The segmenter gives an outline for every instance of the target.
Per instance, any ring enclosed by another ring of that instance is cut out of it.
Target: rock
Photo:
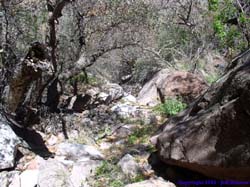
[[[118,127],[114,127],[116,128],[111,132],[113,132],[113,136],[117,137],[117,139],[127,138],[128,136],[134,132],[137,127],[136,125],[129,125],[125,124],[127,125],[119,125]]]
[[[25,171],[21,173],[20,178],[21,183],[21,187],[33,187],[37,185],[38,181],[38,175],[39,171],[37,170],[25,170]]]
[[[59,138],[57,136],[53,135],[52,134],[48,140],[47,139],[47,144],[50,146],[52,146],[56,144],[57,142],[58,144]]]
[[[58,145],[58,149],[57,150],[56,155],[60,156],[64,156],[66,159],[71,160],[78,161],[97,160],[102,160],[104,157],[95,147],[87,145],[79,144],[66,143],[62,143]]]
[[[183,101],[187,103],[191,103],[196,98],[204,91],[207,89],[207,84],[196,75],[191,73],[179,71],[171,72],[167,69],[163,69],[154,76],[149,82],[144,85],[137,98],[138,102],[142,105],[155,106],[160,103],[162,99],[172,97],[180,97],[184,100]]]
[[[109,94],[102,92],[100,92],[97,97],[97,99],[100,103],[104,103],[108,104],[110,102],[111,96]]]
[[[123,102],[132,103],[137,103],[137,101],[136,97],[133,96],[133,95],[127,94],[129,95],[124,96],[122,99]]]
[[[4,171],[0,172],[0,186],[3,187],[20,187],[20,181],[18,184],[18,181],[14,182],[16,178],[20,177],[19,176],[19,172],[15,171],[7,172],[8,171]]]
[[[8,187],[22,187],[21,184],[21,182],[19,172],[17,172],[12,179],[11,182]]]
[[[48,159],[50,160],[44,161],[44,164],[41,164],[39,167],[38,183],[37,186],[42,187],[73,187],[73,185],[70,180],[69,172],[68,170],[63,164],[56,160]]]
[[[120,85],[112,83],[113,84],[109,83],[110,84],[106,84],[101,88],[102,92],[106,93],[105,97],[101,96],[103,97],[99,99],[104,99],[105,102],[106,103],[110,103],[123,97],[124,93],[124,91],[122,87]],[[105,94],[101,94],[103,95],[104,95]]]
[[[250,75],[249,77],[250,69],[247,63],[236,68],[225,75],[218,81],[200,98],[182,114],[169,120],[162,129],[162,132],[155,137],[157,144],[159,158],[166,163],[189,169],[203,174],[209,177],[222,179],[241,180],[246,180],[250,179],[250,124]]]
[[[139,106],[128,104],[130,103],[119,103],[115,105],[111,108],[111,111],[116,113],[117,114],[122,118],[137,117],[139,117],[141,113],[141,110]]]
[[[88,178],[89,177],[94,174],[95,169],[100,165],[100,161],[94,160],[88,160],[90,161],[80,162],[76,162],[78,163],[74,164],[73,169],[72,169],[70,178],[74,186],[75,187],[86,187],[89,185],[85,184],[88,182],[86,182]]]
[[[119,118],[124,119],[128,119],[139,120],[145,124],[156,124],[158,121],[156,116],[152,111],[152,109],[143,107],[141,106],[137,106],[139,105],[135,103],[133,104],[129,102],[122,103],[122,101],[117,103],[111,108],[111,111],[116,114]]]
[[[102,150],[106,150],[110,149],[113,145],[112,143],[108,142],[101,142],[99,145],[100,149]]]
[[[159,178],[155,179],[151,179],[144,181],[136,183],[126,185],[125,187],[176,187],[173,183],[164,181],[162,178]]]
[[[20,144],[20,140],[19,139],[13,131],[5,118],[1,113],[0,116],[0,158],[0,170],[6,169],[14,167],[15,162],[15,158],[17,150],[18,145]]]
[[[140,168],[138,164],[135,160],[134,157],[129,154],[127,154],[118,162],[118,166],[120,166],[124,174],[128,175],[130,177],[135,177],[139,174],[140,170]]]

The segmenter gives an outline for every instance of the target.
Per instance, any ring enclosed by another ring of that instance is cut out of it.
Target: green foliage
[[[165,115],[172,116],[177,114],[183,110],[187,107],[187,104],[183,103],[181,100],[169,98],[170,99],[166,99],[164,103],[160,104],[154,108],[154,110],[160,113]]]
[[[206,80],[208,84],[211,84],[215,82],[219,79],[219,75],[214,73],[215,74],[210,74],[206,76],[205,77]]]
[[[89,77],[86,77],[86,75],[84,72],[82,72],[78,74],[69,79],[69,82],[72,86],[74,83],[75,82],[82,83],[86,83],[86,84],[88,83],[90,85],[97,85],[99,82],[96,78],[90,75],[87,75]]]
[[[101,165],[102,166],[99,166],[96,170],[95,174],[97,175],[95,176],[101,176],[106,174],[110,172],[110,170],[111,172],[113,168],[111,166],[107,161],[103,161]]]
[[[208,0],[209,6],[209,10],[216,11],[218,9],[219,1],[217,0]]]
[[[133,145],[140,143],[146,143],[153,131],[152,130],[153,126],[149,125],[142,125],[141,127],[135,130],[132,134],[128,136],[128,144]]]
[[[247,46],[248,45],[246,29],[249,27],[250,23],[250,18],[248,18],[248,15],[244,12],[239,12],[234,0],[221,0],[223,1],[215,0],[209,0],[209,9],[214,19],[213,22],[213,27],[215,34],[218,38],[220,43],[220,47],[225,48],[230,48],[238,50],[244,50]],[[232,19],[237,19],[238,23],[239,24],[231,24],[227,22]]]
[[[138,175],[131,179],[131,183],[135,183],[140,182],[145,180],[145,176],[141,174],[138,174]]]
[[[99,187],[107,186],[114,187],[120,187],[124,186],[123,180],[125,180],[121,177],[123,176],[119,176],[119,172],[120,174],[121,172],[120,168],[111,162],[105,161],[103,161],[101,165],[95,170],[95,182],[94,186]]]
[[[85,72],[82,72],[74,76],[69,80],[70,82],[70,84],[73,84],[75,81],[80,82],[86,82],[87,78],[85,74],[83,73]]]
[[[139,174],[133,178],[127,178],[123,173],[121,170],[121,168],[116,164],[117,160],[115,159],[116,160],[103,161],[99,167],[95,170],[94,182],[93,186],[98,187],[102,187],[106,186],[113,187],[122,187],[126,185],[124,184],[130,183],[139,182],[146,179],[145,178],[142,174]]]

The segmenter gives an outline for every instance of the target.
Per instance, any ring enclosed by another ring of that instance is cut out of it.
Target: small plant
[[[115,180],[111,182],[110,185],[112,187],[123,187],[124,185],[124,183],[120,180]]]
[[[211,75],[207,75],[205,78],[208,84],[211,84],[215,82],[219,79],[219,76],[216,74],[209,74]]]
[[[143,174],[139,174],[130,180],[132,181],[130,182],[135,183],[140,182],[145,180],[145,176]]]
[[[106,186],[113,187],[120,187],[124,186],[124,182],[123,181],[125,180],[121,174],[122,173],[120,168],[116,164],[111,161],[103,161],[101,165],[95,170],[94,182],[94,186],[97,187],[102,187]]]
[[[129,136],[128,139],[128,143],[132,145],[136,143],[138,139],[138,137],[133,134]]]
[[[176,115],[177,114],[183,110],[187,107],[187,104],[183,103],[181,100],[169,98],[170,99],[166,99],[165,102],[159,105],[154,108],[155,111],[165,115],[172,116]]]
[[[110,165],[107,161],[103,161],[101,165],[102,166],[97,167],[96,172],[95,171],[96,176],[101,176],[106,174],[110,172],[112,169]]]
[[[137,143],[146,143],[153,131],[152,126],[146,125],[142,125],[141,127],[135,130],[132,134],[128,136],[128,143],[129,145],[133,145]]]

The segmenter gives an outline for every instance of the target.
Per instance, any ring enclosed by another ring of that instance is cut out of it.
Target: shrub
[[[174,99],[172,98],[168,98],[170,99],[166,99],[165,102],[157,106],[156,106],[154,110],[162,114],[166,115],[171,116],[175,115],[183,110],[187,107],[187,104],[184,103],[180,100],[174,98]]]

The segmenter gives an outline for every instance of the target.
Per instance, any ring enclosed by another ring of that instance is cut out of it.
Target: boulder
[[[72,169],[70,178],[74,186],[75,187],[87,187],[88,185],[86,184],[87,179],[92,175],[95,174],[94,172],[96,168],[100,165],[100,161],[96,160],[88,160],[90,161],[78,162],[75,164],[74,165]]]
[[[125,174],[130,177],[135,177],[139,174],[140,170],[139,164],[136,162],[134,157],[129,154],[127,154],[118,162],[118,166],[120,166],[124,174]]]
[[[138,117],[142,114],[142,110],[139,106],[133,105],[129,104],[131,103],[118,103],[112,107],[111,110],[111,111],[115,113],[122,118],[137,117]]]
[[[3,171],[1,172],[0,173],[0,186],[3,187],[20,187],[20,181],[18,180],[17,182],[16,179],[17,178],[19,179],[19,172],[17,171],[13,171],[9,172],[7,171]]]
[[[37,170],[25,170],[25,171],[21,173],[20,177],[21,187],[33,187],[37,185],[38,181],[38,177],[39,171]]]
[[[101,99],[106,103],[111,103],[111,102],[119,99],[123,97],[124,95],[124,91],[122,87],[120,85],[112,83],[108,83],[108,84],[103,85],[101,89],[102,91],[99,95],[100,99]],[[106,95],[106,97],[103,96]],[[103,92],[105,93],[102,93]]]
[[[73,185],[70,180],[69,172],[68,170],[63,164],[56,160],[49,159],[40,164],[39,169],[38,179],[38,183],[37,186],[42,187],[73,187]]]
[[[104,157],[95,147],[87,145],[80,144],[66,143],[62,143],[58,145],[58,149],[57,150],[56,155],[65,157],[66,159],[75,161],[79,161],[96,160],[102,160]]]
[[[15,158],[17,150],[18,145],[21,143],[19,139],[9,125],[9,124],[6,118],[1,114],[0,115],[0,170],[8,169],[14,167],[15,162]]]
[[[189,103],[191,103],[196,98],[203,92],[207,89],[207,84],[200,78],[196,75],[188,72],[177,71],[173,72],[167,69],[162,69],[164,70],[159,71],[149,82],[145,84],[139,94],[137,99],[140,104],[143,105],[154,106],[158,104],[163,100],[170,97],[178,97],[182,98],[184,102]]]
[[[151,179],[144,181],[136,183],[126,185],[125,187],[176,187],[173,183],[165,181],[161,178],[156,178],[158,179]]]
[[[244,64],[225,74],[222,78],[209,88],[209,90],[180,115],[169,120],[162,128],[161,132],[151,140],[156,142],[159,158],[167,164],[174,165],[192,170],[203,174],[211,178],[241,180],[250,180],[250,174],[250,99],[250,60]]]

